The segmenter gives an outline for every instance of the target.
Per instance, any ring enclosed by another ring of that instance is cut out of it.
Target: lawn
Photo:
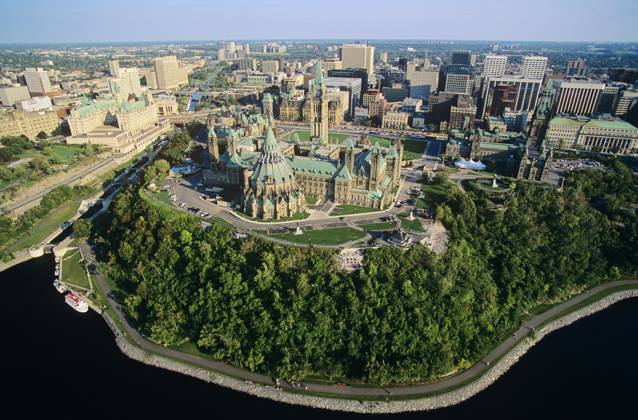
[[[423,197],[418,199],[416,205],[416,209],[434,209],[437,205],[445,200],[448,194],[449,190],[451,186],[448,182],[444,184],[425,184],[421,185]]]
[[[62,260],[62,276],[61,281],[72,286],[76,286],[85,289],[90,289],[89,280],[84,265],[81,261],[82,259],[78,249],[71,251],[64,256]]]
[[[395,228],[395,227],[394,223],[388,222],[380,222],[376,223],[364,224],[358,226],[366,230],[373,231],[390,230]]]
[[[173,204],[169,197],[169,193],[166,191],[161,191],[153,194],[155,199],[164,204],[170,206],[174,205]]]
[[[339,204],[335,208],[329,215],[335,216],[350,215],[352,214],[367,213],[376,211],[380,211],[377,209],[354,205]]]
[[[303,231],[305,232],[301,235],[294,235],[294,232],[289,232],[281,234],[276,234],[270,235],[271,237],[281,239],[292,242],[306,244],[329,245],[337,245],[351,241],[357,240],[365,237],[365,233],[356,229],[348,227],[343,227],[339,228]]]
[[[287,140],[291,140],[295,132],[301,141],[310,141],[310,132],[305,130],[294,130],[283,137]],[[340,133],[329,133],[330,143],[340,143],[350,136],[349,135]]]
[[[388,138],[375,135],[368,135],[367,137],[371,145],[373,145],[377,142],[381,148],[382,147],[386,148],[391,146],[392,144],[392,140]]]
[[[305,198],[306,204],[311,206],[315,205],[318,201],[318,199],[316,196],[312,195],[306,195]]]
[[[398,216],[401,221],[401,227],[406,230],[418,232],[423,232],[424,230],[423,226],[418,218],[414,218],[416,219],[411,221],[408,219],[409,215],[410,214],[402,214]]]
[[[292,221],[303,220],[310,216],[308,212],[296,213],[290,217],[282,217],[278,219],[263,220],[256,217],[253,217],[242,211],[238,209],[234,209],[235,212],[245,218],[255,221],[266,223],[274,223]]]
[[[33,226],[28,232],[15,242],[8,247],[9,252],[14,252],[22,249],[26,249],[32,246],[39,244],[55,231],[61,224],[70,219],[75,215],[79,207],[81,200],[77,199],[61,206],[54,210]]]
[[[420,158],[423,154],[425,150],[427,143],[426,141],[409,140],[405,140],[403,143],[404,147],[403,160],[412,160]]]

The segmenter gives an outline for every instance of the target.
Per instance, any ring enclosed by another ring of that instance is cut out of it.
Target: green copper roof
[[[607,120],[593,119],[585,124],[583,128],[595,128],[599,129],[620,130],[627,130],[638,131],[638,128],[627,122],[622,120]]]
[[[313,175],[327,177],[331,178],[337,174],[339,169],[334,161],[330,161],[304,158],[300,157],[294,157],[290,163],[290,165],[294,172],[298,172]]]
[[[281,184],[294,181],[294,175],[288,160],[283,154],[279,148],[276,138],[270,126],[266,130],[265,140],[251,179],[253,184],[266,182],[271,176],[275,184]]]
[[[314,83],[317,88],[320,89],[323,87],[324,83],[322,69],[321,61],[318,61],[316,66],[315,67],[315,78]]]

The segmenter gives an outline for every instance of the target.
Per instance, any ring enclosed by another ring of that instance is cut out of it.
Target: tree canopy
[[[190,342],[214,359],[223,360],[248,369],[287,378],[317,375],[333,378],[351,378],[381,384],[430,379],[471,364],[519,326],[527,312],[540,303],[561,298],[617,276],[620,270],[635,271],[638,258],[627,259],[636,252],[636,218],[621,210],[636,197],[629,192],[635,184],[630,172],[620,165],[610,172],[573,174],[563,192],[545,185],[522,183],[499,199],[480,189],[453,190],[435,211],[450,233],[448,249],[440,258],[418,244],[405,252],[395,248],[366,250],[363,270],[352,273],[339,271],[331,250],[287,248],[254,238],[233,241],[230,230],[216,225],[203,229],[197,219],[187,215],[169,218],[129,188],[118,195],[101,229],[92,238],[101,245],[109,276],[116,282],[125,311],[141,332],[164,347]]]

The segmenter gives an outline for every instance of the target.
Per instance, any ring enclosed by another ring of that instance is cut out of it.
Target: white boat
[[[56,279],[53,284],[56,289],[59,293],[63,293],[67,291],[66,287]]]
[[[65,295],[65,302],[74,309],[79,312],[84,313],[88,312],[88,304],[76,294],[73,291]]]
[[[55,270],[55,273],[54,273],[56,277],[59,276],[60,273],[59,270]]]

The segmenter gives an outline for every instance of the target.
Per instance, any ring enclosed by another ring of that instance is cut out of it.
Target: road
[[[519,343],[526,338],[531,330],[537,328],[558,315],[599,293],[612,288],[625,285],[638,286],[638,280],[625,280],[607,283],[596,287],[567,301],[555,306],[543,313],[535,316],[523,323],[519,329],[470,368],[454,375],[433,383],[408,386],[378,387],[354,387],[346,385],[334,385],[306,383],[300,385],[309,392],[321,393],[338,397],[350,397],[355,399],[361,396],[387,398],[390,393],[395,396],[416,396],[440,392],[446,389],[455,387],[478,378],[485,371],[487,367],[502,357]],[[106,296],[120,323],[124,328],[127,335],[137,346],[147,351],[204,368],[213,370],[222,374],[248,381],[276,387],[275,381],[269,376],[252,372],[221,362],[214,361],[168,349],[151,342],[136,331],[128,322],[121,309],[120,305],[112,298],[113,294],[109,284],[100,273],[96,273],[95,279],[99,287]],[[83,257],[88,261],[96,262],[94,252],[85,241],[79,244]],[[279,387],[286,389],[293,389],[287,382],[279,381]]]

